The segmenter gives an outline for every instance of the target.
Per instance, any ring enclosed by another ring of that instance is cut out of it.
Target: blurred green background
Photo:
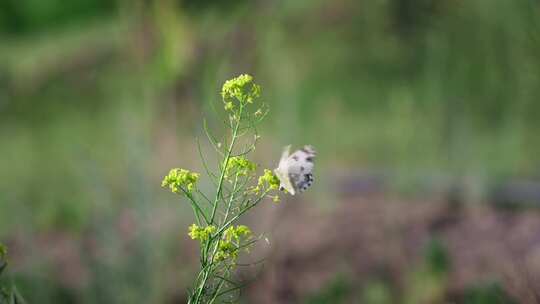
[[[194,137],[203,137],[201,120],[206,116],[219,134],[212,104],[219,104],[220,84],[240,73],[250,73],[263,88],[263,97],[272,110],[261,130],[262,142],[254,157],[264,167],[274,167],[283,145],[313,144],[318,150],[316,187],[304,196],[266,207],[252,215],[255,223],[274,218],[258,230],[274,240],[263,276],[240,298],[247,303],[539,303],[536,275],[540,277],[540,216],[535,206],[540,202],[540,168],[540,2],[532,0],[442,0],[312,1],[92,0],[3,0],[0,4],[0,240],[10,247],[10,276],[29,303],[183,303],[197,260],[197,252],[185,235],[191,219],[189,207],[159,187],[161,178],[172,167],[200,168]],[[284,236],[302,239],[331,229],[314,241],[331,259],[323,270],[315,257],[300,255]],[[350,247],[361,239],[371,249],[374,241],[383,253]],[[312,279],[297,283],[301,273]],[[350,214],[360,214],[344,227]],[[339,237],[341,229],[347,228],[346,238]],[[493,245],[503,243],[503,254]]]

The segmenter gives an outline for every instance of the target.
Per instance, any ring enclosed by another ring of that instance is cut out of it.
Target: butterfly
[[[280,190],[283,191],[285,190],[294,196],[297,191],[303,192],[308,189],[314,182],[313,174],[314,160],[316,153],[312,146],[307,145],[300,149],[289,155],[290,145],[284,148],[278,167],[274,171],[280,182]]]

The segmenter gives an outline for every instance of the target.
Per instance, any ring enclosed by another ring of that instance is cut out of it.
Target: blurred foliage
[[[470,288],[466,291],[463,303],[470,304],[509,304],[518,303],[513,300],[509,298],[499,284],[495,282],[490,283],[478,284],[478,286],[474,286]]]
[[[276,145],[259,150],[266,163],[274,162],[283,143],[311,143],[320,150],[320,171],[364,168],[388,169],[408,177],[427,172],[448,174],[450,179],[468,177],[468,186],[489,184],[491,179],[539,176],[540,87],[540,4],[532,0],[485,0],[463,1],[437,0],[323,1],[207,1],[5,0],[0,3],[0,217],[0,237],[20,238],[26,251],[43,252],[39,239],[60,232],[66,233],[85,255],[81,262],[83,269],[90,269],[84,284],[71,290],[57,278],[45,288],[41,279],[23,269],[20,277],[21,287],[32,303],[60,303],[70,291],[87,302],[160,302],[171,289],[157,271],[172,271],[167,263],[179,251],[175,232],[157,237],[144,232],[152,225],[150,212],[167,201],[158,189],[160,175],[179,162],[192,162],[194,147],[186,146],[184,138],[201,134],[196,122],[202,113],[214,113],[211,103],[219,99],[215,92],[221,82],[240,72],[254,74],[265,88],[264,95],[272,106],[271,121],[263,132],[273,137]],[[442,248],[434,242],[427,265],[411,274],[411,284],[429,284],[429,294],[440,295],[445,278],[441,274],[450,264]],[[125,213],[133,214],[135,242],[118,242],[124,235],[117,224]],[[32,254],[29,263],[49,279],[53,267],[38,254]],[[385,288],[376,283],[364,295],[375,303],[387,301]],[[346,292],[346,286],[336,284],[313,302]],[[470,301],[484,301],[484,292],[473,292]],[[330,183],[330,175],[320,177],[321,189]],[[163,253],[148,249],[157,246],[168,248]]]
[[[443,303],[446,296],[446,290],[448,283],[449,265],[450,263],[447,251],[438,239],[434,238],[429,241],[425,248],[425,255],[422,263],[410,271],[407,275],[405,281],[405,286],[403,289],[403,303],[417,304],[426,303]]]
[[[345,303],[350,303],[350,298],[354,291],[353,287],[350,281],[351,280],[344,276],[337,276],[335,279],[328,283],[325,287],[320,290],[315,294],[308,296],[305,302],[307,304]]]
[[[18,290],[10,281],[6,279],[6,277],[4,273],[8,265],[7,256],[7,248],[0,242],[0,303],[4,304],[24,304],[25,302],[23,298],[20,294]]]
[[[425,258],[427,266],[430,270],[430,271],[436,275],[445,275],[449,273],[450,269],[450,258],[448,253],[445,247],[443,242],[437,238],[432,238],[427,245],[425,251]]]
[[[388,304],[395,303],[394,299],[393,301],[392,291],[388,284],[383,281],[373,281],[366,284],[363,289],[362,299],[360,303],[371,304]]]
[[[14,35],[39,32],[45,28],[54,27],[60,27],[72,22],[79,22],[84,19],[98,15],[111,15],[116,5],[114,1],[100,0],[79,0],[66,2],[57,0],[50,0],[46,1],[34,0],[19,1],[15,0],[5,0],[0,3],[0,33]]]

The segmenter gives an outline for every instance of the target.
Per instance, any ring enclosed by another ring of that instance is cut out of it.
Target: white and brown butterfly
[[[285,190],[294,196],[297,191],[303,192],[308,189],[314,182],[313,174],[314,160],[316,153],[312,146],[307,145],[300,149],[289,155],[290,149],[290,145],[284,148],[278,167],[274,171],[280,182],[280,190],[283,191]]]

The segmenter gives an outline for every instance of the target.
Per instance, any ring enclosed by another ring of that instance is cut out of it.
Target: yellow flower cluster
[[[232,226],[225,230],[224,235],[224,239],[228,241],[230,241],[234,240],[238,241],[242,238],[248,238],[250,237],[252,233],[249,227],[248,227],[244,225],[239,225],[235,227],[233,226]]]
[[[169,187],[173,193],[178,193],[182,190],[189,192],[193,191],[199,178],[199,174],[192,172],[188,170],[175,168],[175,169],[170,170],[169,175],[165,176],[162,182],[162,187]]]
[[[216,230],[216,226],[212,225],[205,227],[201,227],[195,224],[193,224],[189,227],[189,231],[188,235],[194,240],[198,240],[202,242],[204,242],[208,240]]]
[[[236,100],[242,104],[253,103],[254,99],[260,97],[261,91],[261,87],[253,82],[253,77],[246,74],[244,74],[234,78],[226,81],[222,88],[221,94],[224,103],[224,107],[226,111],[232,111],[235,109],[235,105],[232,101]]]
[[[264,169],[264,174],[258,178],[258,183],[256,187],[252,190],[256,193],[259,193],[260,191],[271,190],[275,190],[279,189],[280,182],[278,178],[272,171],[268,169]]]
[[[238,256],[240,249],[241,242],[251,239],[252,233],[248,226],[242,225],[237,226],[232,226],[225,230],[224,234],[219,246],[219,250],[216,252],[215,259],[217,261],[223,261],[228,259],[235,260]],[[243,248],[247,251],[249,249],[249,245]]]
[[[233,244],[229,242],[222,242],[219,247],[219,251],[216,253],[215,258],[216,261],[223,261],[230,258],[234,260],[238,257],[238,248]]]
[[[227,167],[225,171],[225,176],[230,178],[231,174],[231,173],[236,175],[239,176],[246,176],[255,171],[256,169],[256,164],[241,156],[237,156],[235,157],[231,157],[228,162]]]

